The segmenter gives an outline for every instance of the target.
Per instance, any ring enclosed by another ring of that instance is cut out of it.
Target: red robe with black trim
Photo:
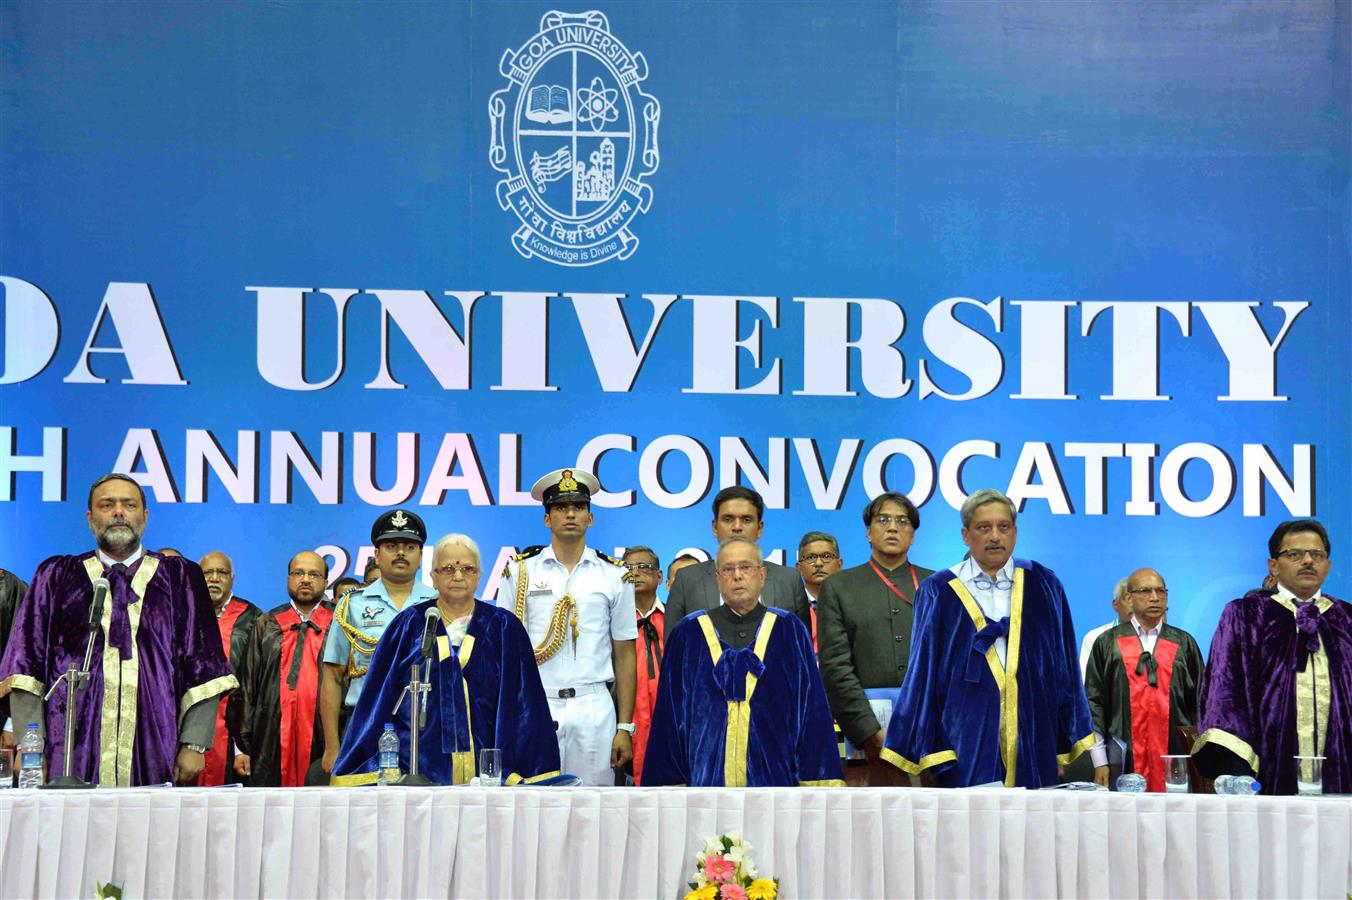
[[[633,739],[633,760],[632,765],[635,784],[641,784],[642,769],[654,709],[656,705],[663,652],[662,636],[665,632],[665,613],[662,607],[655,604],[647,619],[654,627],[656,640],[650,640],[649,632],[644,626],[644,616],[638,615],[639,624],[636,647],[637,673],[637,688],[633,717],[635,732]]]
[[[1127,747],[1122,771],[1144,774],[1149,792],[1164,792],[1164,755],[1188,755],[1190,748],[1175,726],[1193,726],[1198,722],[1199,690],[1204,669],[1203,658],[1193,636],[1167,624],[1162,625],[1152,653],[1146,653],[1131,621],[1118,625],[1096,638],[1085,675],[1085,690],[1096,732],[1110,742],[1114,737]]]
[[[300,618],[289,602],[260,617],[253,630],[245,665],[245,707],[240,749],[251,757],[250,786],[303,786],[308,767],[323,754],[323,732],[317,704],[320,679],[320,651],[334,612],[321,603],[312,610],[309,621],[318,629],[295,630]],[[287,683],[302,634],[304,642],[294,689]]]
[[[236,688],[218,708],[213,743],[204,755],[204,768],[197,781],[198,786],[214,786],[237,783],[241,779],[233,772],[234,746],[240,728],[243,711],[243,691]],[[237,679],[244,684],[243,665],[253,627],[262,610],[240,597],[231,597],[217,620],[220,631],[223,650]]]

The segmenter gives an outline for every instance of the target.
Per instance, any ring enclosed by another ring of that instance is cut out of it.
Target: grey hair
[[[1113,594],[1113,603],[1117,605],[1121,603],[1128,589],[1129,578],[1122,578],[1115,586]]]
[[[482,569],[482,558],[480,550],[476,542],[467,535],[459,533],[450,533],[437,540],[434,546],[433,561],[435,563],[437,556],[446,547],[457,544],[462,545],[469,549],[475,558],[476,564]]]
[[[985,488],[977,491],[968,497],[961,507],[960,514],[962,528],[968,528],[975,511],[980,506],[993,502],[1000,502],[1006,505],[1010,513],[1012,523],[1017,521],[1017,511],[1014,504],[1004,493],[992,488]]]
[[[828,533],[820,531],[809,531],[803,535],[799,542],[798,549],[800,556],[804,547],[810,543],[819,542],[829,542],[832,546],[833,551],[839,556],[839,547],[837,539],[832,535]]]
[[[715,563],[717,566],[719,558],[723,556],[723,551],[727,548],[734,545],[743,544],[751,546],[756,551],[756,558],[763,561],[763,554],[758,543],[752,539],[739,535],[732,535],[722,540],[715,555]]]
[[[650,547],[643,545],[633,545],[625,548],[623,553],[622,558],[634,553],[646,553],[652,556],[655,562],[660,566],[660,558],[656,552]]]

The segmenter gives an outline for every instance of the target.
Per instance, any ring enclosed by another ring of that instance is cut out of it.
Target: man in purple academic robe
[[[144,550],[140,544],[147,517],[142,487],[124,474],[109,474],[98,479],[90,490],[87,519],[98,549],[79,555],[52,557],[40,564],[0,664],[0,695],[9,694],[15,722],[37,722],[46,734],[48,779],[65,774],[64,745],[68,682],[63,681],[47,705],[42,697],[65,671],[83,666],[94,582],[103,577],[110,582],[110,591],[98,625],[89,680],[76,705],[71,774],[101,786],[123,786],[192,781],[203,768],[203,752],[212,744],[218,704],[238,684],[224,655],[212,605],[200,569],[192,561]]]
[[[1276,580],[1276,589],[1253,591],[1225,606],[1210,647],[1210,657],[1200,692],[1201,716],[1193,754],[1199,770],[1210,778],[1223,774],[1254,774],[1266,794],[1296,794],[1297,757],[1323,756],[1323,792],[1352,794],[1352,604],[1321,593],[1330,568],[1330,542],[1324,527],[1314,519],[1283,521],[1269,538],[1269,570]]]

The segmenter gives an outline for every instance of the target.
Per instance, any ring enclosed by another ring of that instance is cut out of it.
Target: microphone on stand
[[[105,578],[101,577],[93,582],[93,598],[91,604],[88,622],[88,628],[91,634],[100,627],[103,610],[110,587],[110,582]]]
[[[435,647],[437,627],[441,620],[440,612],[435,605],[427,610],[421,648],[423,657],[429,660],[433,658]]]

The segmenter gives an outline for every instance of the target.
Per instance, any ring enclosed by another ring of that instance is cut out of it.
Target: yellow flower
[[[712,883],[708,883],[700,887],[685,894],[684,900],[716,900],[718,890],[718,886]],[[774,897],[771,893],[770,897]]]
[[[774,900],[777,896],[777,889],[775,881],[771,879],[760,878],[753,881],[747,888],[747,895],[750,900]]]

